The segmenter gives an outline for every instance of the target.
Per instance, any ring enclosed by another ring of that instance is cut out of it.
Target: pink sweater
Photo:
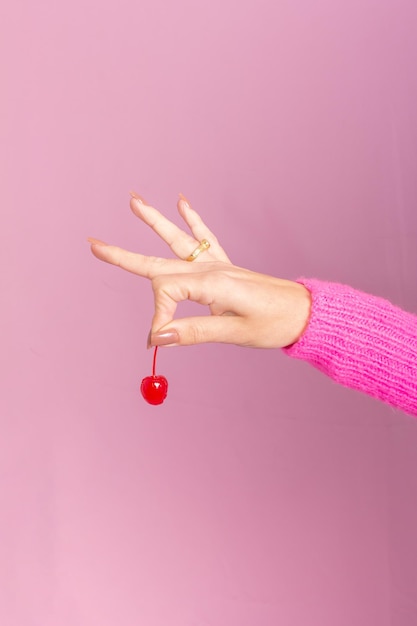
[[[384,299],[363,293],[348,286],[311,279],[302,278],[298,280],[312,293],[312,310],[308,327],[298,342],[283,350],[290,356],[307,361],[339,383],[378,398],[417,417],[417,317],[396,307]]]

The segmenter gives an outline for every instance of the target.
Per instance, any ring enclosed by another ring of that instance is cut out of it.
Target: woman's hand
[[[130,205],[133,212],[164,240],[179,259],[166,259],[136,254],[90,238],[92,253],[100,259],[151,280],[155,299],[155,312],[147,345],[189,345],[208,342],[219,342],[259,348],[276,348],[288,346],[298,340],[308,323],[311,304],[310,294],[304,286],[297,283],[253,272],[233,265],[216,238],[182,195],[178,202],[178,211],[191,231],[191,235],[180,229],[136,194],[132,194]],[[190,300],[209,307],[211,315],[174,319],[178,302]],[[202,253],[192,262],[182,261],[197,247],[202,239],[210,241],[210,248]]]

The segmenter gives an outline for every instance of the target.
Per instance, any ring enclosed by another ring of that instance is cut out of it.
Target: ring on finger
[[[198,246],[185,260],[189,262],[193,262],[200,254],[202,252],[209,249],[210,248],[210,244],[208,240],[204,239],[202,239]]]

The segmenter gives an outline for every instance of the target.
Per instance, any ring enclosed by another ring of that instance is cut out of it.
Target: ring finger
[[[187,258],[197,247],[202,239],[207,238],[211,245],[211,249],[206,251],[202,259],[196,259],[196,261],[201,260],[209,261],[211,260],[228,261],[227,257],[220,247],[215,237],[205,226],[200,218],[200,224],[199,233],[204,232],[205,234],[199,239],[195,238],[178,227],[165,217],[156,209],[148,204],[139,196],[131,191],[132,198],[130,202],[130,206],[135,215],[143,221],[155,231],[168,245],[176,256],[181,259]],[[183,214],[180,210],[181,215],[185,219]],[[200,217],[195,213],[196,218]],[[196,234],[193,228],[192,229],[193,233]],[[188,204],[189,212],[191,211]]]
[[[134,214],[149,226],[166,242],[176,256],[182,259],[186,257],[199,244],[192,236],[187,234],[165,217],[156,209],[146,204],[136,196],[132,196],[130,206]]]

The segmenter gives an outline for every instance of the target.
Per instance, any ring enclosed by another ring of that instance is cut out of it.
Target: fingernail
[[[140,196],[140,195],[133,191],[130,191],[130,193],[131,197],[136,199],[141,203],[146,204],[146,202],[143,197]]]
[[[151,335],[152,331],[150,330],[148,335],[147,338],[147,349],[150,349],[152,347],[151,344]]]
[[[86,240],[90,243],[94,245],[105,246],[107,246],[110,245],[100,240],[90,237]]]
[[[179,193],[179,195],[180,199],[187,208],[190,208],[190,204],[186,198],[182,193]]]
[[[167,330],[165,331],[151,334],[150,338],[150,342],[151,346],[165,346],[179,343],[179,336],[176,330]]]

